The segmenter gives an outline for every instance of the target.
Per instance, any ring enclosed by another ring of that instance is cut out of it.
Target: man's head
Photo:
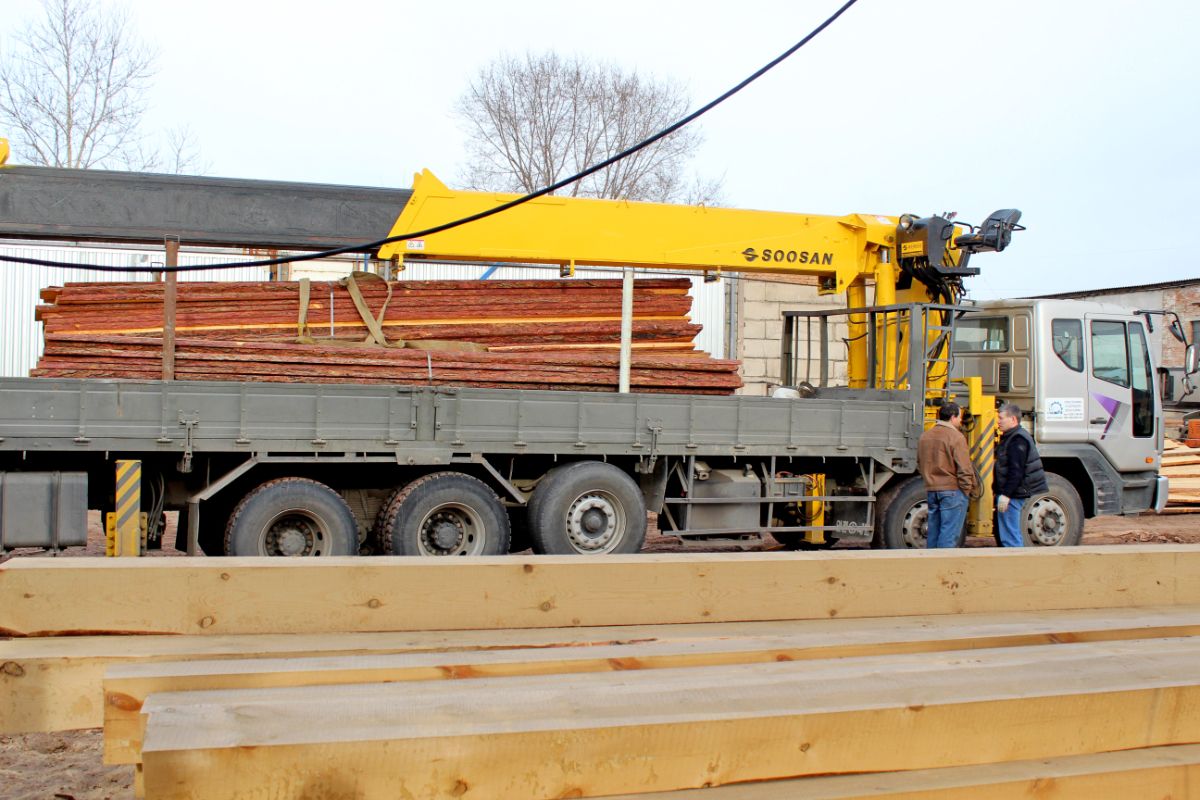
[[[946,402],[941,405],[938,410],[938,417],[939,421],[947,422],[956,427],[961,427],[962,423],[962,409],[957,403],[951,402]]]
[[[998,413],[998,426],[1002,432],[1006,432],[1020,425],[1020,422],[1022,413],[1020,407],[1012,403],[1005,403],[1000,406]]]

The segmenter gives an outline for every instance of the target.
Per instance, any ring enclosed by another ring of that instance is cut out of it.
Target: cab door
[[[1108,459],[1119,472],[1134,472],[1152,469],[1156,454],[1158,421],[1154,412],[1154,377],[1148,352],[1146,333],[1141,322],[1098,314],[1088,314],[1087,318],[1090,359],[1087,406],[1088,438]]]
[[[1062,313],[1039,314],[1040,342],[1048,342],[1050,346],[1037,348],[1037,413],[1035,417],[1035,437],[1038,442],[1061,442],[1078,444],[1089,441],[1088,407],[1089,375],[1086,352],[1085,320],[1083,314]]]

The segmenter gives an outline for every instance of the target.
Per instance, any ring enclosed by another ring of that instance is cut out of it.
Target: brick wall
[[[1200,282],[1194,285],[1164,289],[1162,293],[1163,307],[1178,313],[1190,342],[1193,337],[1195,328],[1200,328],[1200,324],[1194,327],[1193,323],[1200,322]],[[1171,368],[1183,366],[1184,346],[1169,334],[1161,337],[1161,356],[1160,365]]]

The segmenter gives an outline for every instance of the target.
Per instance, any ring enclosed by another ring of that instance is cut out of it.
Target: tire
[[[423,476],[396,491],[386,505],[376,532],[383,553],[401,556],[503,555],[509,553],[510,523],[504,506],[490,486],[473,477],[459,472],[438,472]]]
[[[923,481],[919,475],[914,475],[881,494],[878,499],[876,513],[876,545],[889,549],[926,548],[928,521],[928,500]],[[962,547],[965,541],[966,526],[965,521],[955,546]]]
[[[342,497],[329,487],[311,479],[290,477],[273,480],[259,486],[238,503],[228,521],[225,536],[225,554],[236,556],[257,556],[314,557],[358,555],[358,528],[351,509]]]
[[[1075,546],[1081,543],[1085,514],[1082,501],[1077,491],[1069,481],[1055,473],[1046,473],[1048,491],[1028,498],[1022,509],[1022,527],[1026,546],[1036,547],[1049,546]]]
[[[529,532],[534,551],[539,554],[588,555],[639,552],[645,540],[647,515],[642,492],[630,476],[611,464],[584,460],[556,468],[547,473],[535,488],[528,507]]]

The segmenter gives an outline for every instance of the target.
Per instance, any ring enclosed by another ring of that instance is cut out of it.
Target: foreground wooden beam
[[[320,797],[575,797],[675,789],[851,771],[918,769],[1062,756],[1200,741],[1200,641],[1188,638],[881,657],[618,673],[504,678],[445,683],[430,682],[165,694],[149,697],[143,761],[148,798]]]
[[[1128,638],[1195,635],[1198,607],[1167,607],[863,619],[837,619],[692,625],[631,626],[403,633],[295,634],[118,637],[114,636],[21,638],[0,641],[0,734],[42,732],[100,727],[104,716],[101,682],[107,667],[197,660],[325,657],[396,653],[472,653],[510,649],[534,651],[567,647],[605,647],[659,643],[700,643],[749,637],[783,640],[797,657],[823,658],[930,650]]]
[[[1200,635],[1200,607],[1159,609],[1054,612],[845,621],[805,621],[782,623],[715,623],[710,626],[638,626],[640,636],[631,642],[604,646],[572,644],[582,629],[555,629],[563,640],[547,648],[514,647],[486,651],[212,660],[155,663],[111,667],[104,678],[104,732],[106,764],[139,762],[144,729],[143,704],[152,693],[208,690],[373,683],[602,672],[775,662],[1080,642]]]
[[[43,732],[99,727],[103,724],[102,682],[105,670],[112,665],[200,659],[228,659],[409,652],[489,650],[499,648],[539,648],[569,645],[618,645],[634,638],[644,641],[650,628],[627,626],[618,628],[539,629],[500,632],[482,631],[322,634],[283,634],[184,636],[73,636],[0,639],[0,734]]]
[[[810,800],[866,800],[874,797],[895,800],[1025,800],[1036,797],[1060,800],[1096,800],[1100,798],[1191,798],[1200,782],[1200,745],[1176,745],[1115,752],[938,769],[797,779],[669,792],[611,796],[605,800],[781,800],[791,798]]]
[[[351,558],[307,559],[165,559],[126,564],[91,560],[14,559],[0,566],[0,635],[290,633],[550,627],[865,617],[1160,605],[1200,604],[1200,545],[1151,545],[1147,546],[959,551],[905,551],[606,556],[594,559],[552,556],[457,559]]]

